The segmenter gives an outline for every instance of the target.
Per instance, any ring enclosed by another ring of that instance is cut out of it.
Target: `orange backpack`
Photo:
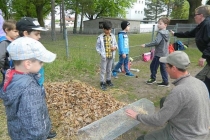
[[[169,54],[175,51],[173,44],[169,44],[168,48],[169,52]]]

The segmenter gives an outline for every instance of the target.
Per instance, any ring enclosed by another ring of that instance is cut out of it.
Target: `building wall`
[[[99,23],[104,22],[102,21],[107,20],[111,21],[112,25],[112,27],[116,30],[114,31],[119,32],[121,29],[122,31],[121,26],[121,22],[126,19],[116,18],[99,18],[97,19],[85,21],[83,22],[84,26],[83,31],[85,33],[101,33],[104,31],[101,29],[99,29]],[[136,20],[128,20],[130,23],[130,32],[134,32],[139,33],[140,22]]]
[[[127,19],[138,20],[143,20],[144,16],[144,10],[145,4],[145,0],[136,0],[136,1],[132,7],[126,10],[127,12],[126,17]]]

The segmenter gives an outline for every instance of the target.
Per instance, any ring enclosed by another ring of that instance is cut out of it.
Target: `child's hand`
[[[111,51],[115,51],[117,47],[113,46],[111,47]]]
[[[123,54],[122,57],[125,58],[126,58],[126,54]]]
[[[170,30],[170,32],[173,36],[174,35],[174,31]]]
[[[142,44],[141,47],[145,47],[145,44]]]

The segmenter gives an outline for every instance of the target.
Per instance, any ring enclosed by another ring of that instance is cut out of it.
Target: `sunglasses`
[[[196,13],[198,14],[194,14],[194,16],[201,15],[200,13]]]

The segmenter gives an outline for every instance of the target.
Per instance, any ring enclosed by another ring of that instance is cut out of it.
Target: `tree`
[[[12,9],[14,13],[15,11],[15,17],[18,19],[25,16],[30,17],[37,17],[38,20],[41,26],[44,26],[44,17],[48,15],[50,13],[51,9],[51,1],[49,0],[18,0],[11,0],[12,4]],[[57,3],[61,2],[59,1],[61,0],[56,0]]]
[[[174,19],[188,19],[189,17],[189,4],[187,0],[185,0],[181,2],[174,2],[173,9],[172,13],[171,13],[170,17]]]
[[[189,17],[188,21],[189,23],[193,23],[194,22],[194,18],[195,10],[197,7],[201,5],[202,0],[187,0],[189,3],[190,8],[189,9]]]
[[[31,0],[23,0],[25,1],[19,0],[13,0],[12,3],[12,9],[15,14],[15,18],[17,19],[21,19],[20,18],[25,16],[28,17],[36,17],[35,6],[29,1]]]
[[[11,18],[12,12],[10,12],[11,10],[11,1],[9,0],[1,0],[0,2],[0,6],[2,11],[4,14],[4,19],[6,19],[6,20],[10,18]]]
[[[105,17],[109,16],[110,17],[116,17],[120,16],[121,17],[125,17],[126,12],[126,8],[127,8],[131,7],[135,0],[66,0],[66,6],[68,9],[72,9],[75,13],[76,11],[76,7],[79,13],[83,10],[86,17],[91,20],[97,18],[105,16]],[[77,8],[76,3],[78,3],[78,7]]]
[[[56,39],[55,26],[55,0],[51,0],[51,33],[52,41],[55,41]]]
[[[143,19],[146,20],[153,20],[157,21],[158,18],[162,16],[161,13],[162,15],[165,10],[166,12],[166,7],[163,1],[159,0],[151,0],[146,2],[147,7],[144,9],[145,13],[145,17],[147,17]]]

